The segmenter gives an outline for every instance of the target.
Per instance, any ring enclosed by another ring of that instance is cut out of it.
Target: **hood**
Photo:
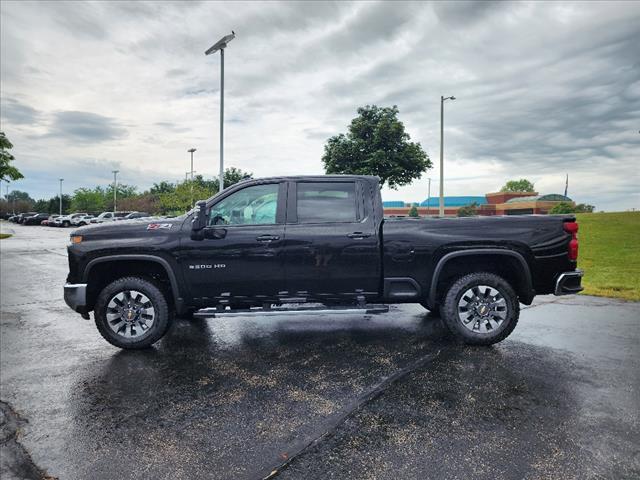
[[[173,218],[156,218],[152,217],[139,219],[112,221],[84,226],[72,231],[70,235],[82,235],[84,239],[88,240],[97,239],[121,239],[144,238],[150,238],[159,234],[168,234],[177,233],[181,228],[182,224],[185,220],[185,216]]]

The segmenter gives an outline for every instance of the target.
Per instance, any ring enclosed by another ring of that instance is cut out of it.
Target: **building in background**
[[[575,204],[571,199],[563,195],[557,194],[538,195],[538,192],[498,192],[489,193],[484,196],[444,196],[445,215],[455,216],[460,207],[476,204],[477,214],[485,216],[500,215],[547,214],[557,203],[564,202]],[[403,216],[408,214],[411,204],[400,201],[384,201],[383,205],[385,215]],[[428,203],[426,199],[418,205],[418,212],[420,216],[433,215],[438,215],[439,209],[439,197],[432,197]]]

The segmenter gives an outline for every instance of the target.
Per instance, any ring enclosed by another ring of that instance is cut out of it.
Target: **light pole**
[[[454,96],[445,97],[441,96],[441,124],[440,147],[440,183],[439,206],[439,216],[444,216],[444,203],[443,186],[444,182],[443,165],[443,137],[444,139],[443,130],[443,118],[444,102],[447,100],[455,100]]]
[[[427,215],[429,215],[430,207],[430,195],[431,183],[431,179],[429,176],[428,181],[428,190],[427,209]]]
[[[221,66],[220,89],[220,159],[219,182],[219,191],[221,192],[224,188],[224,160],[223,147],[224,139],[223,141],[224,101],[224,51],[228,43],[235,38],[235,33],[233,30],[232,33],[223,37],[211,47],[205,51],[205,55],[210,55],[220,50]]]
[[[191,193],[191,203],[192,207],[194,206],[193,191],[193,172],[194,174],[193,165],[193,153],[197,150],[194,148],[190,148],[192,149],[187,150],[189,154],[190,152],[191,158],[191,170],[190,168],[191,175],[191,187],[190,185]]]
[[[115,216],[117,209],[116,205],[117,199],[117,174],[120,172],[117,170],[113,170],[112,172],[114,176],[114,185],[113,189],[114,199],[113,214],[115,220]]]
[[[59,203],[59,213],[61,217],[63,212],[62,201],[62,184],[64,180],[65,179],[61,178],[59,180],[60,184]]]

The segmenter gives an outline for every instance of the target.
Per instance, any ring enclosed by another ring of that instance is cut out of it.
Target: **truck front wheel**
[[[139,349],[148,347],[164,336],[170,325],[169,309],[166,298],[160,289],[150,281],[139,277],[125,277],[114,281],[105,287],[100,293],[95,304],[94,313],[96,325],[101,335],[112,345],[125,349]]]
[[[466,343],[476,345],[489,345],[502,341],[515,329],[519,316],[519,303],[516,293],[508,282],[500,276],[486,272],[479,272],[466,275],[460,278],[449,287],[441,307],[441,316],[445,324],[452,333]]]

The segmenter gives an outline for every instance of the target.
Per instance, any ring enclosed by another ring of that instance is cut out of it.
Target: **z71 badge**
[[[148,230],[170,229],[171,229],[173,224],[169,223],[150,223],[152,224],[148,224],[147,229]]]

